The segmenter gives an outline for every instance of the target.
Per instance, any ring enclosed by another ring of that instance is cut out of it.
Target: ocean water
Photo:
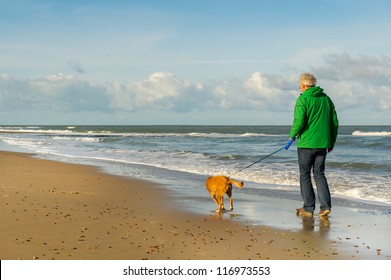
[[[204,181],[208,176],[221,174],[245,181],[245,187],[239,191],[255,196],[262,195],[300,199],[298,177],[297,152],[295,141],[288,151],[284,149],[240,172],[240,170],[258,160],[282,148],[288,141],[289,126],[1,126],[0,131],[0,150],[34,153],[40,158],[80,164],[86,164],[98,166],[108,173],[159,181],[163,179],[176,180],[188,188],[203,188]],[[326,173],[335,204],[365,205],[371,208],[375,205],[387,209],[391,208],[391,126],[341,126],[335,149],[327,157]]]

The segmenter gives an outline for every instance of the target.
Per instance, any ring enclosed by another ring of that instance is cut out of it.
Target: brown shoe
[[[318,214],[320,217],[327,217],[331,212],[331,210],[329,209],[325,209],[327,210],[320,210]]]
[[[296,213],[298,216],[305,217],[313,217],[313,213],[312,212],[308,212],[303,209],[305,208],[298,208],[297,210],[296,208]]]

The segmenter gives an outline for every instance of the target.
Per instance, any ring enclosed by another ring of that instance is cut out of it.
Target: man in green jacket
[[[305,217],[312,217],[315,209],[315,195],[311,179],[311,169],[313,170],[320,206],[320,211],[318,215],[322,217],[327,217],[331,211],[331,200],[329,188],[325,174],[325,162],[327,153],[333,150],[337,137],[339,124],[336,111],[333,103],[329,97],[324,93],[323,89],[316,85],[316,79],[314,75],[307,73],[303,73],[300,78],[300,87],[302,94],[297,98],[294,113],[294,121],[289,135],[290,139],[298,137],[298,158],[300,174],[300,187],[301,193],[304,203],[302,208],[296,209],[297,215]]]

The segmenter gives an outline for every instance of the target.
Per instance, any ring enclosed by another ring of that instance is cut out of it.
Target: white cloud
[[[346,53],[340,54],[332,54],[325,56],[326,65],[321,67],[314,67],[310,70],[315,73],[318,79],[318,84],[323,85],[326,90],[334,99],[339,108],[346,109],[354,107],[365,107],[370,108],[375,111],[380,110],[387,110],[391,109],[390,98],[391,100],[391,58],[384,56],[360,56],[354,57]]]
[[[180,79],[173,74],[161,72],[156,72],[149,76],[146,80],[135,83],[114,83],[108,87],[108,93],[111,98],[112,103],[111,104],[112,108],[128,111],[153,108],[157,109],[172,110],[177,110],[179,106],[183,103],[182,98],[189,97],[189,92],[199,92],[200,86],[184,79]]]
[[[7,75],[0,76],[0,105],[3,111],[12,110],[22,111],[41,110],[51,110],[59,112],[78,111],[103,111],[108,110],[107,104],[110,102],[106,90],[103,86],[96,85],[73,76],[66,76],[61,74],[57,74],[46,78],[33,80],[18,78]]]
[[[378,88],[376,93],[371,93],[374,94],[378,94],[382,96],[383,97],[379,99],[379,105],[381,110],[390,110],[391,108],[391,87],[389,86],[382,86]]]
[[[267,113],[279,112],[291,116],[294,102],[299,92],[298,85],[299,71],[291,70],[283,75],[271,75],[259,72],[255,72],[245,79],[234,78],[222,80],[210,80],[199,82],[194,82],[166,72],[157,72],[152,74],[144,80],[132,83],[122,82],[113,82],[107,85],[99,85],[77,77],[59,74],[39,79],[27,79],[4,75],[0,75],[0,105],[2,114],[22,114],[27,121],[31,112],[49,111],[57,114],[73,112],[94,112],[103,114],[151,111],[158,111],[174,113],[180,113],[226,111],[233,112],[238,110],[257,111]],[[332,98],[339,111],[360,109],[371,110],[375,112],[391,110],[391,59],[387,57],[371,57],[367,56],[353,57],[345,53],[325,56],[325,65],[309,69],[318,77],[318,82]]]

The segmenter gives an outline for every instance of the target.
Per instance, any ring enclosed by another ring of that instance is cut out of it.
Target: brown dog
[[[232,184],[235,184],[237,187],[242,188],[243,186],[243,182],[240,182],[240,183],[225,176],[211,176],[213,177],[209,177],[206,181],[206,187],[210,195],[219,207],[215,212],[220,212],[224,210],[223,197],[225,193],[229,197],[230,205],[230,210],[233,210],[232,188]]]

